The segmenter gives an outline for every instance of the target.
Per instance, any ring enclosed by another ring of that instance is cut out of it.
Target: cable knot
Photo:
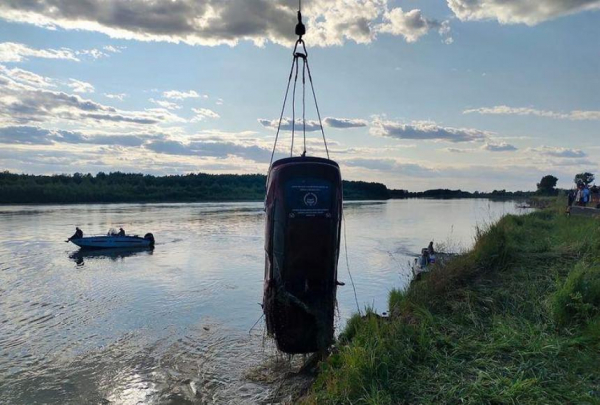
[[[300,11],[297,12],[298,22],[295,28],[295,34],[299,36],[300,39],[302,39],[302,36],[306,34],[306,28],[302,21],[302,16]]]

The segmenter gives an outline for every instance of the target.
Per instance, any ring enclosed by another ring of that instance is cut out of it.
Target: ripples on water
[[[0,404],[57,403],[105,403],[126,404],[149,403],[258,403],[272,400],[287,372],[297,368],[298,362],[276,354],[272,341],[265,339],[262,322],[251,334],[247,332],[261,315],[263,265],[263,215],[261,203],[212,204],[161,204],[45,206],[0,206],[0,379]],[[407,261],[431,240],[451,242],[455,249],[470,247],[475,225],[492,222],[504,213],[516,211],[512,202],[491,202],[484,200],[406,200],[345,204],[350,263],[361,307],[368,305],[385,312],[388,290],[405,285],[409,279]],[[78,225],[87,234],[103,234],[111,227],[123,226],[129,233],[154,233],[158,243],[153,251],[84,252],[64,241]],[[338,289],[339,325],[356,309],[351,286]],[[349,282],[343,253],[340,258],[339,279]]]

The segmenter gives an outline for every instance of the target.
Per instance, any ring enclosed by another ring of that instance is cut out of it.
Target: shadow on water
[[[78,266],[82,266],[85,264],[85,260],[105,260],[118,261],[130,257],[144,255],[152,255],[155,248],[115,248],[113,249],[80,249],[69,254],[69,259],[73,260]]]

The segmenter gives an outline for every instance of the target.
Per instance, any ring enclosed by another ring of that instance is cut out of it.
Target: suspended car
[[[266,213],[265,242],[266,257],[265,265],[263,305],[268,334],[275,338],[278,349],[287,353],[307,353],[325,350],[333,342],[337,281],[337,265],[339,253],[342,212],[342,180],[338,164],[330,159],[308,61],[308,55],[302,37],[306,31],[298,10],[297,40],[293,52],[293,60],[280,117],[268,175],[265,208]],[[307,75],[309,80],[322,135],[327,158],[306,157],[305,83]],[[290,157],[273,162],[292,77],[294,77],[292,96],[291,140]],[[298,61],[302,61],[302,116],[301,127],[303,131],[304,145],[302,156],[293,157],[295,132],[297,125],[295,114],[296,87],[300,70]]]
[[[342,181],[338,163],[328,159],[302,156],[282,159],[273,163],[267,185],[266,208],[266,259],[263,307],[266,316],[267,332],[275,338],[278,349],[287,353],[309,353],[326,349],[332,342],[333,338],[337,280],[337,265],[339,253],[342,212]]]

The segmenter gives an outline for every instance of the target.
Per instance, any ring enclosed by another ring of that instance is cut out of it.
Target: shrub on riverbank
[[[596,267],[590,266],[585,263],[579,263],[567,278],[564,284],[554,295],[553,308],[556,321],[561,325],[567,325],[577,323],[582,323],[586,324],[600,313],[600,267]]]
[[[480,232],[473,250],[434,270],[420,281],[415,282],[405,291],[391,291],[389,299],[390,319],[383,319],[373,315],[351,319],[335,352],[322,367],[322,371],[305,403],[356,403],[360,404],[427,403],[600,403],[600,276],[600,221],[561,215],[562,206],[551,209],[522,216],[506,216],[496,224]]]

